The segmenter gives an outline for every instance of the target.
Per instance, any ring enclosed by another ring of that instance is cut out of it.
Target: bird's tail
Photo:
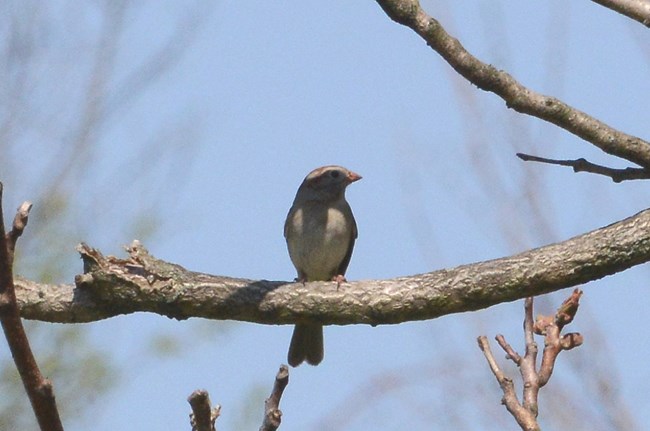
[[[322,360],[324,356],[323,331],[322,325],[314,324],[297,324],[294,329],[288,353],[288,361],[291,366],[296,367],[305,361],[311,365],[318,365]]]

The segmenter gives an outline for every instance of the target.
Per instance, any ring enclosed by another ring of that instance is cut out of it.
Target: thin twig
[[[2,205],[2,185],[0,182],[0,321],[12,355],[35,414],[41,431],[62,431],[63,429],[56,403],[51,382],[43,377],[39,369],[30,347],[19,313],[16,299],[12,265],[16,241],[23,231],[27,221],[27,217],[31,204],[26,202],[20,207],[11,231],[5,235]]]
[[[8,252],[10,260],[10,265],[13,267],[14,254],[16,242],[23,232],[28,220],[29,213],[32,207],[32,203],[27,201],[18,208],[11,231],[6,235]]]
[[[216,419],[220,416],[221,406],[216,405],[214,409],[211,406],[208,392],[205,390],[195,390],[188,398],[188,402],[192,409],[192,414],[190,414],[190,420],[192,428],[192,431],[216,431]]]
[[[572,167],[574,172],[585,172],[597,174],[609,177],[616,183],[629,180],[641,180],[650,179],[650,173],[647,169],[630,167],[622,169],[617,169],[595,164],[590,162],[583,158],[568,160],[553,159],[530,155],[522,153],[515,153],[519,158],[525,161],[531,161],[556,165]]]
[[[265,401],[265,413],[263,423],[259,430],[262,431],[275,431],[280,426],[282,413],[279,408],[279,404],[284,390],[288,383],[289,376],[288,367],[285,365],[281,365],[276,377],[272,391],[269,397]]]
[[[506,358],[512,360],[516,365],[520,365],[522,359],[520,355],[513,349],[511,345],[507,343],[504,336],[499,333],[495,338],[497,342],[502,348],[506,353]]]

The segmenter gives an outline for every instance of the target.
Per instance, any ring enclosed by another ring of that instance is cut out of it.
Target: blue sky
[[[364,176],[347,191],[359,228],[359,237],[348,272],[348,279],[379,279],[418,273],[502,256],[573,236],[622,219],[647,207],[649,194],[644,183],[615,184],[606,179],[551,166],[524,164],[513,155],[517,151],[558,158],[583,158],[620,167],[627,166],[571,135],[535,119],[508,111],[501,100],[463,81],[413,32],[390,21],[375,2],[299,2],[279,5],[272,2],[219,2],[206,16],[177,65],[107,121],[74,200],[81,208],[94,207],[93,228],[80,239],[106,252],[121,253],[120,247],[133,239],[130,214],[151,206],[158,232],[144,243],[155,256],[197,271],[237,277],[288,280],[295,276],[282,235],[283,221],[300,181],[311,169],[326,164],[341,164]],[[472,408],[472,397],[453,383],[479,380],[491,392],[481,395],[488,416],[517,428],[500,403],[498,388],[475,344],[476,335],[505,333],[513,345],[521,346],[521,301],[478,312],[419,322],[373,328],[365,326],[328,327],[325,331],[325,361],[319,366],[294,369],[282,402],[283,430],[314,429],[446,429],[455,419],[439,415],[452,400]],[[505,70],[531,89],[558,97],[624,131],[647,138],[650,55],[647,29],[591,2],[519,2],[474,0],[463,2],[423,2],[423,6],[480,59]],[[220,429],[234,429],[242,411],[256,411],[253,423],[259,425],[264,403],[246,407],[259,387],[267,394],[279,365],[285,362],[291,327],[240,323],[175,322],[159,316],[138,314],[88,325],[98,345],[113,350],[124,375],[93,417],[93,429],[187,429],[187,397],[195,388],[208,388],[213,402],[223,405]],[[552,384],[564,382],[580,393],[580,381],[571,381],[570,355],[589,365],[591,331],[606,337],[619,393],[643,424],[650,418],[650,400],[637,386],[650,377],[642,359],[650,354],[646,333],[638,322],[645,317],[648,268],[644,266],[585,286],[584,304],[572,329],[585,334],[585,345],[560,357]],[[116,81],[155,48],[185,12],[179,1],[135,7],[129,16],[115,69]],[[182,354],[161,360],[145,359],[148,340],[162,333],[185,339]],[[34,179],[31,188],[7,187],[6,209],[40,187]],[[89,198],[97,184],[117,186],[105,199]],[[82,270],[69,243],[71,274]],[[134,156],[140,150],[131,142],[148,142],[153,151]],[[485,425],[478,414],[460,423]],[[557,306],[569,291],[550,297]],[[385,386],[367,385],[382,374]],[[42,146],[43,157],[51,156],[54,146]],[[185,148],[167,157],[170,145]],[[86,429],[87,423],[72,424],[67,429]]]

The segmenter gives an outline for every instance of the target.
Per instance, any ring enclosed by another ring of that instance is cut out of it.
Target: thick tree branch
[[[21,319],[17,302],[12,267],[16,242],[21,235],[26,225],[31,205],[28,201],[21,205],[14,220],[12,230],[5,235],[3,211],[2,206],[2,196],[3,186],[0,182],[0,321],[13,358],[26,391],[29,398],[39,426],[42,431],[62,431],[63,428],[57,408],[51,382],[43,377],[39,369],[30,347]]]
[[[462,76],[483,90],[495,93],[503,99],[509,107],[518,112],[534,116],[552,123],[593,144],[607,153],[630,161],[646,168],[650,168],[650,143],[639,138],[619,131],[555,98],[536,93],[522,85],[509,74],[481,61],[468,52],[457,39],[448,34],[438,21],[426,14],[417,0],[376,0],[391,19],[410,28],[418,34]]]
[[[634,168],[630,167],[622,169],[611,168],[595,164],[588,161],[583,158],[572,160],[564,160],[552,159],[530,155],[522,153],[516,153],[517,156],[524,161],[530,161],[572,167],[574,172],[584,172],[593,173],[610,177],[613,181],[617,183],[628,180],[633,180],[650,179],[650,170],[642,168]]]
[[[527,251],[513,256],[394,279],[360,281],[342,284],[339,290],[333,282],[293,283],[284,281],[250,280],[196,273],[152,257],[137,241],[128,249],[129,258],[106,257],[85,245],[79,246],[86,274],[76,276],[76,285],[45,285],[17,279],[19,305],[24,318],[69,323],[94,321],[122,314],[144,311],[179,319],[194,317],[237,320],[270,324],[293,324],[299,321],[311,321],[326,324],[392,324],[408,321],[430,319],[444,315],[486,308],[492,305],[559,290],[602,278],[650,260],[650,209],[624,220],[562,242]]]
[[[650,28],[650,3],[646,0],[593,0],[594,2],[628,17],[639,22],[645,26]]]

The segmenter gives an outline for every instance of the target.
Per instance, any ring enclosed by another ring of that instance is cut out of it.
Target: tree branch
[[[192,427],[192,431],[216,431],[216,419],[220,416],[221,406],[218,405],[213,409],[210,401],[208,392],[205,390],[195,390],[188,398],[188,402],[192,409],[192,414],[190,414],[190,422]]]
[[[277,430],[281,422],[282,413],[279,408],[279,404],[284,390],[288,384],[289,376],[289,371],[287,365],[281,365],[281,366],[276,376],[272,391],[269,397],[265,401],[265,412],[264,419],[259,431],[273,431]]]
[[[517,157],[524,161],[530,161],[572,167],[574,172],[586,172],[593,173],[610,177],[614,182],[619,183],[628,180],[633,180],[650,179],[650,171],[643,168],[634,168],[630,167],[623,169],[615,169],[595,164],[588,161],[583,158],[572,160],[564,160],[552,159],[530,155],[522,153],[516,153]]]
[[[536,364],[537,360],[538,348],[537,343],[535,342],[533,330],[534,325],[533,312],[533,300],[531,296],[525,299],[524,339],[525,337],[525,353],[519,367],[523,382],[523,407],[528,411],[536,418],[538,414],[538,395],[540,387],[537,380],[537,368]]]
[[[507,106],[518,112],[534,116],[554,124],[591,143],[607,153],[630,161],[646,168],[650,168],[650,143],[639,138],[619,131],[589,115],[572,107],[558,99],[537,93],[522,85],[509,74],[481,61],[469,53],[458,40],[452,37],[437,20],[426,14],[417,0],[376,0],[391,19],[410,28],[419,35],[461,75],[479,88],[496,94],[504,100]]]
[[[484,355],[492,372],[495,376],[503,392],[502,404],[506,405],[506,408],[513,416],[524,430],[539,431],[535,415],[523,407],[517,398],[513,381],[500,369],[496,360],[491,350],[487,337],[483,336],[479,336],[477,340],[480,348]]]
[[[0,320],[8,345],[26,391],[29,398],[39,426],[42,431],[62,431],[63,428],[56,405],[52,385],[50,381],[44,378],[39,369],[30,347],[21,319],[17,302],[12,268],[16,241],[21,236],[26,224],[31,205],[28,201],[21,205],[14,220],[13,227],[11,231],[5,235],[2,201],[3,186],[0,182]]]
[[[332,282],[295,283],[284,281],[251,280],[196,273],[155,258],[136,240],[128,249],[128,259],[109,258],[83,244],[78,248],[84,262],[85,273],[76,277],[76,285],[45,285],[17,278],[19,305],[25,318],[64,323],[89,322],[123,314],[146,311],[178,319],[197,317],[222,320],[236,320],[270,324],[294,324],[298,322],[315,322],[323,324],[393,324],[409,321],[431,319],[444,315],[487,308],[492,305],[559,290],[602,278],[650,260],[650,210],[646,210],[624,220],[562,242],[527,251],[513,256],[415,275],[386,280],[373,280],[344,283],[339,290]]]
[[[13,267],[15,248],[18,239],[22,234],[28,221],[29,213],[32,207],[32,203],[25,201],[18,209],[14,219],[11,231],[6,234],[6,242],[9,260],[9,266]],[[2,186],[0,183],[0,210],[2,209],[1,205],[2,193]],[[2,223],[2,227],[4,230],[4,222],[1,218]]]
[[[518,367],[521,363],[522,358],[506,340],[504,336],[499,333],[495,338],[497,342],[500,346],[506,353],[506,359],[512,360]]]
[[[592,0],[592,1],[617,12],[639,22],[645,26],[650,28],[650,3],[646,0]]]
[[[478,336],[479,347],[484,354],[491,370],[501,387],[503,394],[502,402],[524,431],[536,431],[540,429],[537,419],[538,413],[538,400],[539,390],[550,380],[557,357],[562,350],[568,350],[582,344],[582,335],[575,333],[559,337],[564,326],[572,321],[577,311],[582,293],[579,289],[575,289],[571,296],[560,306],[555,316],[539,316],[535,322],[533,318],[533,297],[526,298],[525,303],[524,333],[526,354],[517,363],[523,383],[523,403],[518,402],[512,380],[499,368],[485,336]],[[537,369],[536,363],[538,348],[534,338],[534,334],[543,335],[545,343],[541,366]],[[497,335],[496,340],[512,360],[514,350],[505,342],[503,335]]]
[[[582,293],[579,289],[575,289],[570,297],[565,300],[558,310],[555,316],[539,316],[534,325],[534,333],[545,336],[545,345],[542,357],[542,362],[540,367],[537,381],[540,388],[544,386],[549,380],[552,374],[557,357],[562,350],[570,350],[582,344],[584,339],[580,333],[570,333],[560,337],[561,330],[573,320],[577,312]]]

